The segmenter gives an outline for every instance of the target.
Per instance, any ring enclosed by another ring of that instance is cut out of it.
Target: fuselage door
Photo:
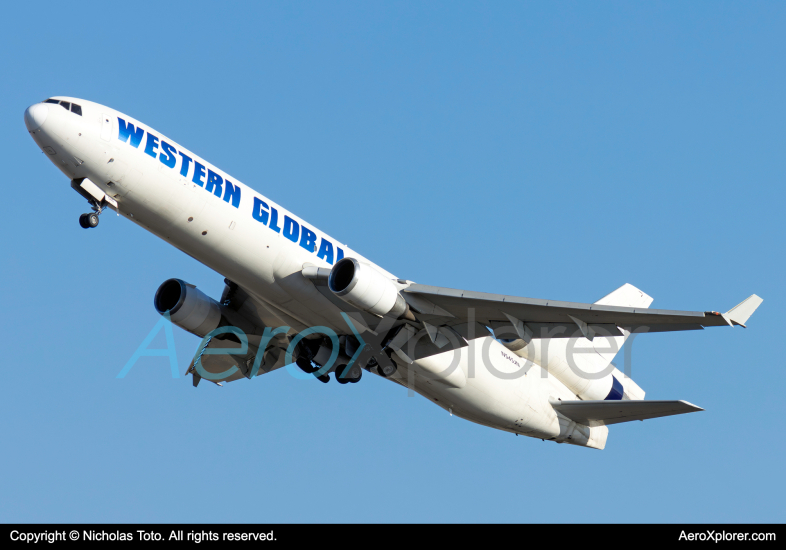
[[[109,142],[111,140],[112,132],[112,116],[107,113],[103,113],[102,115],[101,138],[105,141]]]

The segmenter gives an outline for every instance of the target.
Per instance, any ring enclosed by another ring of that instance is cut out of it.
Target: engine
[[[344,258],[335,264],[330,273],[328,280],[328,288],[338,297],[359,309],[378,316],[390,315],[397,318],[409,315],[409,307],[392,280],[387,278],[369,265],[362,264],[353,258]]]
[[[515,354],[544,368],[583,400],[600,400],[643,399],[645,393],[629,378],[624,376],[610,362],[625,341],[623,336],[604,336],[596,335],[593,341],[581,337],[541,339],[502,339],[502,344]],[[509,331],[495,330],[495,337],[510,336]]]
[[[154,300],[154,305],[157,311],[162,315],[168,312],[172,323],[195,335],[203,337],[211,331],[218,327],[221,322],[222,314],[220,305],[213,299],[209,297],[192,285],[181,280],[172,278],[162,283],[156,292]]]

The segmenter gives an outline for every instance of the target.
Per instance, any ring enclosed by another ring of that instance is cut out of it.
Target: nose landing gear
[[[96,227],[99,223],[99,219],[98,214],[94,212],[95,213],[88,213],[80,215],[79,222],[81,227],[86,229]]]
[[[92,207],[93,212],[80,215],[79,219],[79,223],[81,227],[86,229],[91,228],[95,228],[99,223],[99,216],[102,211],[101,204],[94,200],[91,200],[90,203]]]

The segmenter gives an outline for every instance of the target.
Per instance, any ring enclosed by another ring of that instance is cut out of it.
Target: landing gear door
[[[108,113],[103,113],[102,115],[101,138],[105,141],[109,142],[111,140],[112,132],[112,123],[113,117]]]

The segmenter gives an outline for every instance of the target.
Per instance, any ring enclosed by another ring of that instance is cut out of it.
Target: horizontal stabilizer
[[[764,300],[754,294],[727,312],[725,316],[733,322],[744,327],[747,321],[763,301]]]
[[[551,400],[550,402],[556,411],[579,424],[592,427],[680,414],[700,411],[704,410],[685,401],[607,401],[569,401]]]

